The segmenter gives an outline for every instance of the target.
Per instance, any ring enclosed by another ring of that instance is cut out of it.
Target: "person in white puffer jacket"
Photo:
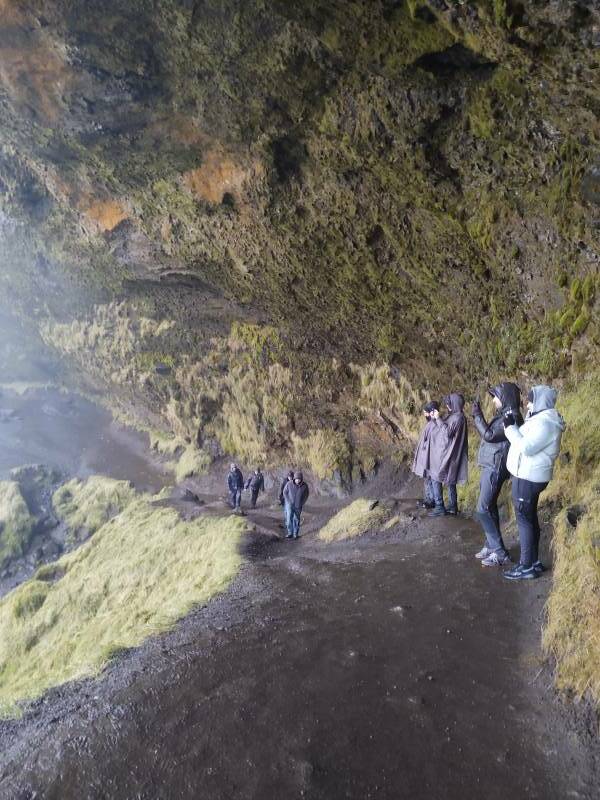
[[[564,420],[555,408],[557,390],[545,385],[533,386],[528,396],[528,414],[523,425],[519,428],[515,423],[515,415],[509,410],[504,414],[505,434],[510,443],[506,466],[512,477],[512,497],[519,533],[521,553],[518,566],[503,573],[506,578],[513,580],[536,578],[545,570],[539,558],[540,527],[537,510],[540,493],[544,491],[552,477],[554,465],[560,450],[561,438],[566,426]]]

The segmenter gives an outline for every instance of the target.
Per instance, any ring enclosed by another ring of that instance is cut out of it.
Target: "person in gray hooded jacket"
[[[537,512],[539,497],[551,479],[555,462],[560,450],[561,438],[566,426],[562,417],[555,409],[557,391],[546,385],[533,386],[528,396],[528,414],[522,427],[517,426],[515,416],[510,411],[504,414],[505,433],[510,443],[507,466],[512,477],[512,496],[519,533],[521,552],[518,566],[503,573],[507,579],[516,580],[537,578],[544,568],[539,558],[540,525]]]
[[[504,412],[513,411],[517,425],[522,425],[523,421],[520,410],[521,396],[519,387],[515,383],[504,382],[487,390],[493,399],[494,405],[498,412],[487,424],[478,400],[473,404],[472,413],[475,427],[481,439],[477,462],[480,469],[480,491],[476,511],[476,515],[484,531],[486,539],[484,547],[476,554],[476,558],[480,559],[483,566],[500,566],[510,562],[510,557],[503,541],[500,526],[498,504],[498,498],[505,482],[510,476],[505,463],[510,445],[505,433],[503,418]]]

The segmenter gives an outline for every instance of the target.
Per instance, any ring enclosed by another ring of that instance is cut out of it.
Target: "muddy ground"
[[[249,560],[230,591],[184,621],[174,633],[153,640],[113,664],[100,681],[87,681],[49,693],[20,721],[1,724],[0,795],[7,798],[195,798],[273,800],[280,798],[429,798],[596,798],[594,751],[582,714],[573,725],[551,687],[550,670],[540,657],[540,623],[550,577],[523,585],[508,584],[496,570],[485,570],[472,558],[481,538],[469,520],[417,518],[409,530],[331,546],[318,544],[313,535],[328,510],[324,507],[307,515],[305,535],[299,542],[272,541],[256,533],[248,541]],[[279,535],[279,511],[274,507],[255,511],[259,523]]]
[[[34,704],[21,720],[0,722],[0,797],[9,799],[212,800],[277,800],[281,798],[427,800],[597,798],[597,723],[589,712],[560,700],[553,691],[550,667],[540,656],[540,631],[551,575],[521,586],[503,581],[499,571],[483,569],[473,557],[482,540],[475,522],[466,518],[432,520],[414,509],[418,485],[395,476],[368,489],[397,500],[403,521],[396,529],[333,545],[320,544],[315,533],[341,503],[313,495],[305,516],[303,536],[297,543],[282,539],[280,508],[268,496],[247,516],[253,530],[245,540],[246,563],[230,590],[181,622],[173,633],[153,639],[115,661],[100,678],[61,687]],[[209,494],[207,480],[196,487],[204,504],[180,502],[181,510],[193,515],[223,507],[221,497]],[[96,470],[96,454],[86,457]]]

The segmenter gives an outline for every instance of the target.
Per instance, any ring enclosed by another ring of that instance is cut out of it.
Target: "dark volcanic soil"
[[[426,800],[597,798],[593,752],[582,731],[571,727],[551,687],[551,676],[540,656],[541,613],[551,577],[522,585],[508,584],[497,571],[483,569],[472,556],[481,543],[476,524],[466,519],[417,520],[404,530],[331,546],[319,544],[313,534],[329,511],[322,500],[317,512],[307,514],[305,537],[298,542],[277,541],[261,546],[267,538],[256,533],[247,541],[250,560],[229,592],[186,619],[174,633],[151,641],[114,663],[100,681],[88,681],[52,692],[21,720],[0,725],[0,794],[1,798],[95,799],[277,800],[281,798]],[[261,526],[279,534],[279,509],[266,506],[254,513]],[[413,509],[413,500],[404,499],[404,508]]]

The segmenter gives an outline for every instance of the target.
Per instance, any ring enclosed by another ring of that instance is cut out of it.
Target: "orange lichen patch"
[[[74,72],[67,63],[64,52],[38,29],[29,24],[23,11],[12,0],[0,0],[0,28],[5,30],[0,47],[0,82],[15,105],[28,110],[31,115],[42,118],[46,123],[52,123],[58,120],[63,95],[72,84],[75,78]],[[10,32],[16,35],[5,35]]]
[[[229,156],[216,148],[206,153],[201,167],[184,173],[182,177],[184,186],[195,196],[211,203],[222,203],[224,196],[228,193],[239,199],[245,183],[250,179],[259,177],[264,171],[260,162],[254,162],[247,166],[238,164]]]
[[[22,22],[24,18],[23,12],[18,3],[13,0],[0,0],[0,18],[3,26],[18,24]]]
[[[84,215],[102,231],[106,232],[111,231],[115,228],[129,216],[122,203],[117,200],[106,200],[104,201],[96,201],[83,210]]]

